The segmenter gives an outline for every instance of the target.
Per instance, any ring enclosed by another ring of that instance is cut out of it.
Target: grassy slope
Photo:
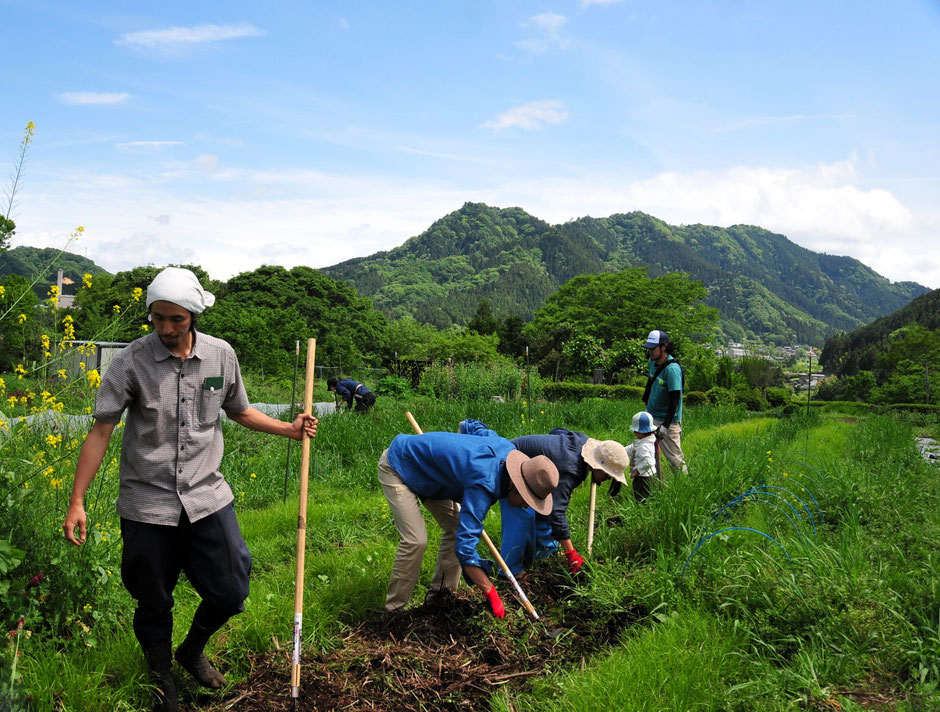
[[[689,409],[685,442],[695,478],[675,480],[645,509],[600,493],[594,567],[578,594],[601,613],[640,603],[653,614],[625,634],[622,647],[598,653],[583,669],[557,671],[525,690],[494,696],[495,709],[788,709],[802,700],[820,709],[840,698],[838,691],[861,690],[902,699],[901,686],[925,699],[936,683],[938,586],[940,563],[940,480],[913,450],[908,423],[885,419],[854,423],[823,420],[804,430],[795,423],[762,419],[741,421],[739,412]],[[407,429],[402,411],[410,407],[426,430],[454,428],[461,417],[478,417],[510,438],[527,432],[527,408],[521,405],[429,403],[396,406],[384,401],[367,419],[352,415],[325,421],[316,442],[310,494],[303,640],[306,650],[336,645],[343,625],[374,615],[381,603],[397,537],[374,476],[375,460],[394,435]],[[223,466],[235,490],[243,530],[256,564],[246,613],[234,619],[209,647],[234,682],[248,675],[244,652],[290,647],[296,527],[296,497],[282,505],[285,442],[233,428],[227,431],[228,454]],[[143,703],[142,664],[129,626],[110,634],[102,628],[95,649],[65,648],[30,639],[21,668],[40,709],[138,709]],[[733,522],[769,532],[790,553],[791,565],[762,537],[732,531],[707,542],[680,577],[691,546],[708,530],[709,513],[762,479],[784,485],[783,474],[812,477],[822,513],[817,545],[800,543],[812,535],[808,516],[802,521],[802,534],[768,506],[741,507]],[[601,438],[623,435],[636,405],[589,402],[580,405],[552,404],[533,409],[532,433],[567,424]],[[177,588],[177,641],[182,638],[197,601],[188,585]],[[588,488],[579,488],[570,509],[576,544],[583,547]],[[128,615],[131,602],[120,591],[111,605]],[[610,528],[602,523],[613,513],[622,516],[623,526]],[[493,509],[486,528],[498,533],[498,509]],[[434,557],[427,555],[422,581],[427,582]],[[795,459],[814,464],[815,470],[796,464]],[[296,492],[296,466],[290,488]]]

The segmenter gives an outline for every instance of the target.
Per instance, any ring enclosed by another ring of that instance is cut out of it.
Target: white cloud
[[[564,102],[556,100],[545,100],[532,102],[510,109],[483,123],[479,127],[493,131],[499,131],[509,128],[516,127],[528,130],[536,130],[542,128],[544,124],[557,124],[566,121],[568,117],[567,107]]]
[[[110,105],[121,104],[131,97],[130,93],[76,91],[57,94],[56,97],[61,103],[68,105]]]
[[[568,40],[561,36],[562,27],[567,23],[567,17],[551,12],[546,12],[532,17],[527,21],[522,23],[522,27],[533,28],[541,34],[537,37],[525,39],[516,43],[520,47],[534,54],[543,54],[553,49],[565,49],[568,45]]]
[[[121,142],[114,145],[120,151],[132,153],[151,153],[161,151],[172,146],[182,145],[181,141],[161,140],[155,140],[151,141],[141,141]]]
[[[199,263],[217,280],[267,263],[319,267],[393,248],[469,200],[499,207],[517,206],[552,224],[587,215],[598,217],[640,209],[673,224],[752,224],[780,233],[808,249],[853,257],[892,280],[910,280],[940,289],[940,249],[934,245],[940,228],[940,211],[916,215],[887,190],[862,186],[850,161],[795,168],[736,167],[721,171],[667,172],[639,180],[626,179],[622,173],[567,167],[555,173],[524,178],[489,162],[461,185],[445,185],[434,179],[403,180],[397,175],[347,175],[306,170],[253,172],[228,169],[223,173],[202,174],[190,164],[187,172],[168,182],[159,176],[54,173],[55,178],[31,182],[32,193],[22,204],[14,245],[61,246],[74,224],[85,224],[86,232],[73,251],[83,254],[112,272],[151,262],[160,266],[174,261]]]
[[[193,161],[196,168],[205,172],[213,172],[217,170],[219,166],[219,160],[218,156],[211,154],[201,154]]]
[[[140,49],[146,49],[170,53],[179,51],[184,48],[210,44],[228,40],[264,36],[266,32],[248,23],[240,23],[232,25],[207,24],[190,27],[173,27],[157,30],[149,30],[126,33],[114,43]]]

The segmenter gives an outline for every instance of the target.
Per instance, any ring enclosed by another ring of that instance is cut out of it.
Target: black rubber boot
[[[201,686],[212,689],[220,689],[227,684],[226,678],[213,666],[205,656],[204,649],[209,639],[215,631],[214,629],[206,629],[194,621],[186,638],[181,645],[177,648],[175,656],[178,663],[191,674]]]
[[[179,708],[175,683],[172,674],[172,663],[171,646],[169,643],[163,646],[143,650],[151,682],[155,688],[153,692],[153,712],[178,712]]]

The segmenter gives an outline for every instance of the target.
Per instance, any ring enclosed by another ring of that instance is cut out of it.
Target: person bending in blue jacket
[[[376,403],[376,398],[373,392],[362,384],[352,379],[339,379],[335,377],[330,377],[327,382],[328,391],[334,392],[342,398],[346,403],[349,410],[353,408],[355,402],[356,412],[364,412],[370,409]]]
[[[512,442],[501,437],[483,438],[448,432],[432,432],[418,435],[397,435],[378,462],[378,478],[391,510],[400,540],[387,591],[385,610],[398,611],[408,604],[418,579],[423,555],[427,545],[427,533],[420,506],[422,501],[443,530],[435,568],[430,588],[456,590],[462,572],[485,595],[494,616],[504,618],[505,608],[486,570],[493,565],[479,558],[477,549],[487,511],[498,499],[506,498],[513,507],[529,506],[544,515],[552,511],[552,493],[558,485],[559,474],[554,464],[545,456],[530,458],[515,447]]]
[[[573,491],[590,473],[594,482],[599,483],[612,479],[621,484],[626,484],[625,472],[629,464],[629,458],[623,445],[613,440],[599,441],[579,432],[556,427],[547,434],[523,436],[510,441],[522,452],[531,457],[546,456],[555,464],[559,474],[559,483],[553,495],[553,505],[549,514],[507,507],[501,499],[502,528],[500,553],[514,575],[521,573],[533,560],[547,557],[560,546],[566,557],[570,574],[578,573],[584,561],[573,545],[567,518],[567,511]],[[479,421],[469,419],[461,422],[459,432],[488,437],[499,437]]]

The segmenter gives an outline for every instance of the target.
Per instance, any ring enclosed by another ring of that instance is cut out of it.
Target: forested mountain
[[[517,314],[527,320],[552,292],[573,276],[645,265],[651,277],[682,270],[708,288],[708,304],[720,310],[722,336],[739,340],[755,338],[765,342],[822,344],[829,335],[856,328],[897,309],[928,289],[913,282],[892,283],[853,258],[825,255],[802,248],[783,236],[754,226],[671,226],[645,213],[635,212],[602,218],[587,217],[553,226],[517,208],[500,209],[469,202],[394,250],[351,260],[323,269],[326,274],[349,283],[386,313],[396,317],[408,315],[440,327],[469,322],[482,298],[486,296],[497,315]]]
[[[915,325],[929,331],[940,331],[940,288],[919,296],[908,304],[894,312],[852,332],[838,334],[827,341],[820,357],[820,364],[828,371],[841,377],[854,375],[861,371],[875,370],[879,363],[879,358],[890,351],[890,335],[899,329]]]
[[[77,285],[81,286],[84,274],[89,273],[93,275],[107,274],[106,270],[96,265],[93,261],[78,255],[53,248],[40,248],[21,246],[0,253],[0,280],[11,274],[21,275],[31,280],[42,273],[41,279],[34,285],[34,290],[40,298],[45,297],[48,287],[56,283],[57,269],[63,269],[63,275]]]

